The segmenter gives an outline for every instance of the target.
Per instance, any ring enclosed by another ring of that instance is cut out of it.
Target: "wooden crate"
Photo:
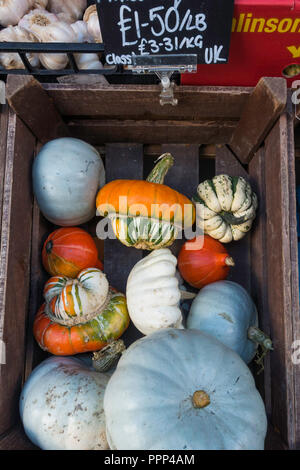
[[[42,300],[43,284],[47,277],[41,266],[41,248],[46,236],[54,227],[42,217],[32,195],[31,182],[31,168],[33,159],[41,144],[59,136],[74,136],[85,140],[98,147],[105,160],[107,181],[119,178],[143,178],[148,172],[155,158],[162,152],[171,151],[177,163],[167,176],[166,183],[189,196],[195,193],[198,182],[219,173],[244,176],[251,182],[259,197],[259,213],[252,231],[241,241],[227,246],[237,262],[230,277],[248,289],[257,304],[261,327],[273,338],[274,350],[266,359],[264,373],[256,379],[265,402],[270,425],[266,445],[267,449],[300,449],[300,369],[292,363],[292,342],[300,337],[295,197],[294,122],[285,81],[279,78],[261,80],[256,88],[177,87],[175,91],[180,105],[160,107],[158,99],[159,86],[86,86],[55,84],[38,84],[33,78],[12,76],[8,79],[7,94],[10,105],[6,151],[6,162],[0,269],[0,339],[6,343],[6,364],[0,365],[0,449],[20,449],[33,447],[25,437],[19,422],[18,401],[22,384],[33,368],[45,356],[35,344],[32,334],[33,319]],[[104,242],[104,259],[105,271],[111,284],[124,291],[128,274],[133,265],[143,256],[143,252],[125,247],[114,239]],[[124,336],[128,345],[138,334],[132,325]],[[85,227],[95,236],[96,218]],[[180,244],[175,243],[172,251],[177,252]]]

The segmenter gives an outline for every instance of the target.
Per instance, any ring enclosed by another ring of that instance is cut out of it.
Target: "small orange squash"
[[[192,286],[199,289],[209,284],[217,281],[226,279],[229,272],[230,266],[234,266],[234,261],[228,254],[224,246],[218,241],[207,235],[198,237],[186,242],[182,247],[178,256],[178,268],[183,279]]]
[[[96,245],[91,235],[81,228],[75,227],[59,228],[51,233],[45,242],[43,247],[42,254],[43,265],[47,272],[53,276],[60,275],[66,276],[71,278],[75,278],[81,270],[92,267],[96,267],[103,270],[103,266],[100,260],[98,260],[98,253]]]

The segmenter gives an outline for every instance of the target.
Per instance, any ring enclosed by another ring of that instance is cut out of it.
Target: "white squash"
[[[111,373],[98,373],[79,359],[67,357],[51,357],[42,363],[32,372],[23,389],[20,399],[20,413],[26,434],[35,445],[45,450],[104,450],[109,448],[107,443],[105,429],[105,422],[103,410],[103,397]]]
[[[137,341],[123,353],[116,370],[112,376],[105,391],[104,403],[107,437],[111,449],[128,450],[263,450],[267,427],[267,420],[263,402],[256,388],[252,374],[242,359],[230,349],[215,339],[196,330],[186,330],[166,329],[154,333]]]
[[[173,327],[178,328],[182,328],[182,317],[179,305],[181,295],[178,285],[178,280],[176,276],[176,271],[177,259],[172,254],[170,250],[165,248],[156,250],[152,252],[136,264],[128,277],[126,293],[128,309],[130,317],[137,329],[146,335],[151,333],[159,329]]]
[[[257,204],[257,197],[250,185],[243,177],[233,177],[226,175],[217,175],[211,180],[207,180],[200,184],[197,189],[198,194],[195,199],[197,210],[197,226],[207,234],[223,243],[228,243],[234,240],[236,241],[244,237],[251,227],[256,215]]]

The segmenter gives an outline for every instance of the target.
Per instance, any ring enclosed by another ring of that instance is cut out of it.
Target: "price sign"
[[[105,44],[106,60],[109,65],[119,64],[126,65],[132,65],[132,55],[157,55],[198,54],[198,63],[209,64],[225,63],[228,59],[234,0],[113,0],[97,0],[97,5],[103,39]]]

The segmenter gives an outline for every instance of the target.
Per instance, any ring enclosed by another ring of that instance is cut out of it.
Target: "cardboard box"
[[[300,0],[236,0],[235,3],[229,60],[228,64],[204,65],[199,65],[197,74],[186,74],[182,76],[182,85],[214,85],[255,86],[261,76],[286,77],[290,87],[293,80],[300,79]]]

